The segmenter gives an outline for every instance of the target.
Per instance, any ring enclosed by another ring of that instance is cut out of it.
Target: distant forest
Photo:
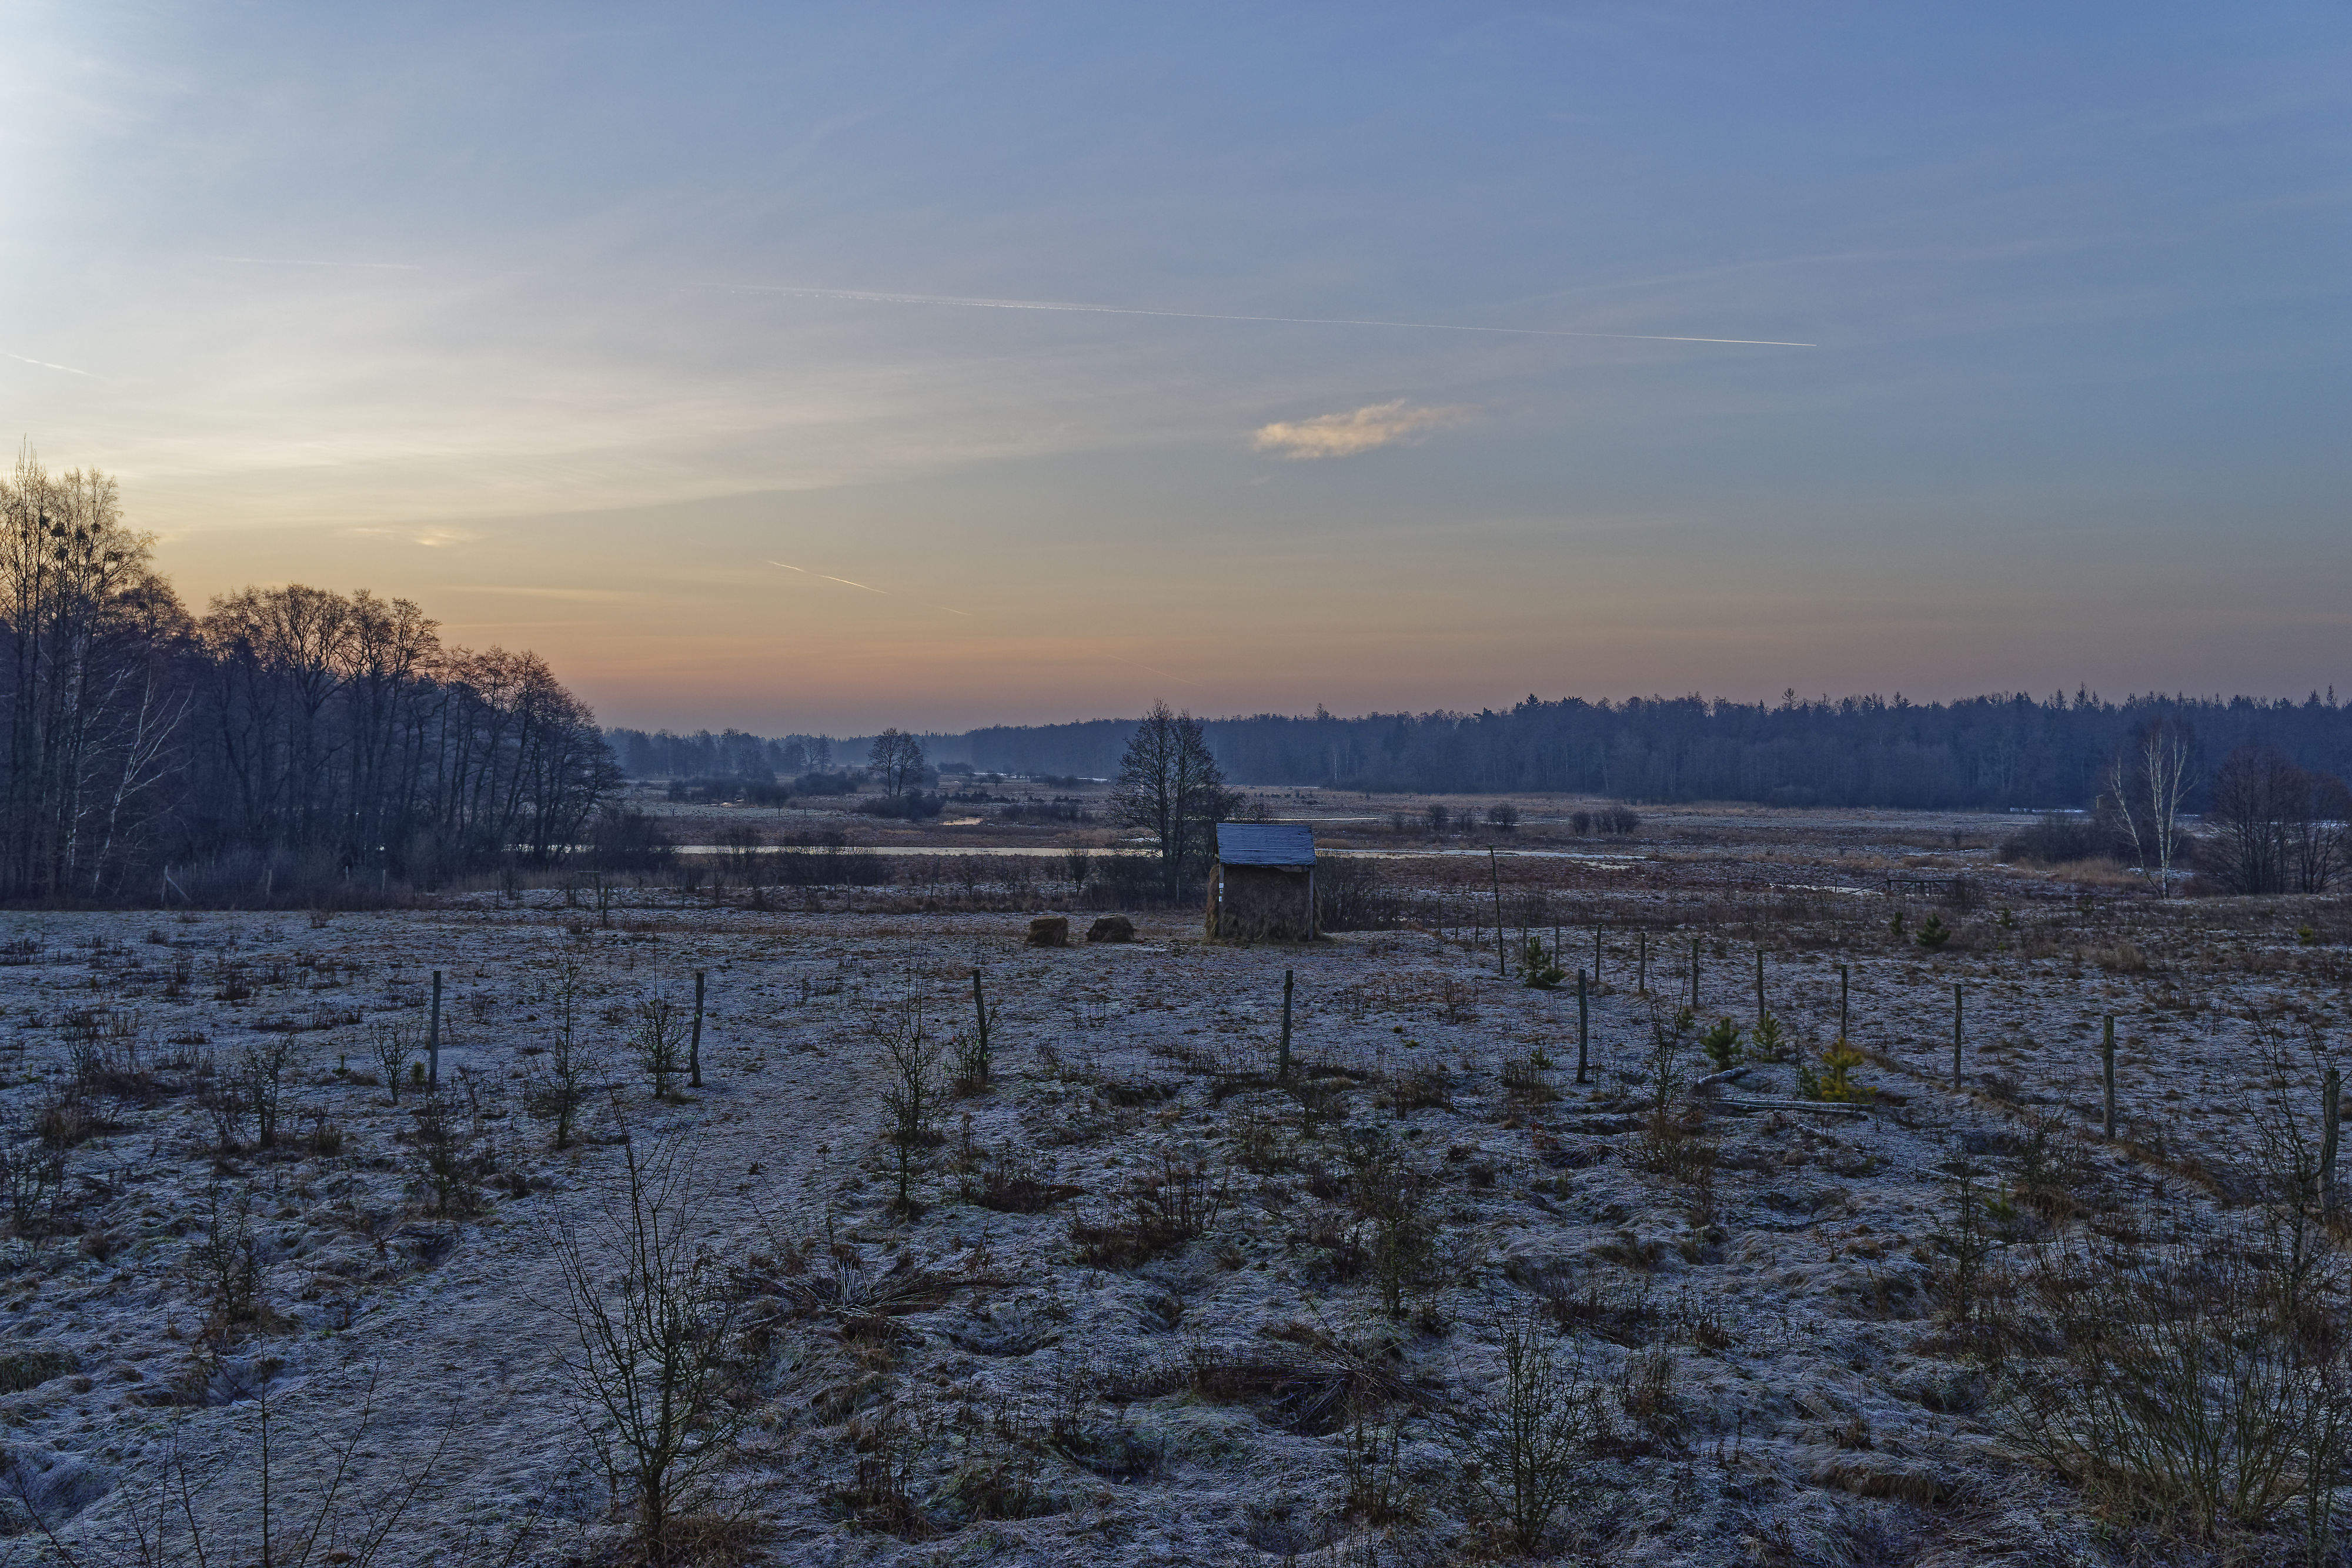
[[[1526,701],[1507,711],[1294,717],[1270,715],[1208,720],[1206,737],[1229,779],[1244,786],[1312,786],[1379,792],[1562,792],[1650,802],[1729,800],[1773,804],[1929,809],[2089,808],[2100,794],[2102,770],[2135,733],[2159,717],[2183,722],[2196,738],[2189,810],[2198,810],[2214,767],[2240,745],[2270,746],[2313,772],[2352,777],[2352,706],[2338,706],[2332,689],[2302,701],[2143,696],[2111,703],[2085,691],[2040,699],[2015,694],[1927,704],[1870,696],[1750,705],[1700,697]],[[1136,720],[1103,719],[1039,727],[997,727],[922,737],[931,761],[1032,776],[1113,777]],[[641,778],[689,769],[640,768],[636,751],[613,735],[625,768]],[[697,756],[719,756],[727,737],[650,737],[685,747],[712,743]],[[863,739],[835,743],[845,761],[864,756]],[[722,774],[739,769],[698,765],[690,771]]]
[[[632,779],[725,778],[767,779],[828,768],[833,763],[833,743],[824,737],[798,735],[766,739],[731,727],[715,735],[706,729],[689,735],[627,728],[606,728],[602,734],[622,770]],[[862,742],[846,759],[859,762],[866,753]]]

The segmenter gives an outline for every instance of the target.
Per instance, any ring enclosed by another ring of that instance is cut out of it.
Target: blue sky
[[[535,646],[612,722],[837,731],[1130,713],[1155,695],[1211,712],[1480,706],[1567,694],[2034,690],[2347,691],[2352,12],[2313,6],[19,6],[0,70],[0,413],[52,465],[106,468],[192,600],[250,581],[302,580],[418,598],[460,643]],[[1108,306],[1157,314],[1003,308],[956,300]]]

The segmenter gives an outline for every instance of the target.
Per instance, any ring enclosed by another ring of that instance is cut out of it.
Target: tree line
[[[1438,793],[1576,792],[1646,803],[1721,800],[1786,805],[1996,810],[2091,807],[2107,789],[2112,761],[2154,722],[2175,721],[2197,737],[2185,810],[2204,810],[2219,762],[2242,747],[2267,748],[2316,775],[2352,774],[2352,708],[2315,693],[2302,702],[2240,697],[2137,696],[2115,703],[2083,691],[2037,699],[2019,693],[1922,705],[1877,695],[1748,704],[1703,697],[1528,700],[1507,710],[1296,716],[1269,715],[1202,720],[1203,736],[1227,775],[1248,784]],[[932,755],[1004,773],[1112,778],[1139,720],[1106,719],[1055,726],[992,727],[932,739]]]
[[[152,565],[152,538],[125,526],[116,483],[95,471],[52,475],[27,454],[0,486],[0,898],[109,898],[127,892],[268,897],[342,883],[433,882],[458,872],[556,858],[580,838],[616,773],[590,712],[533,653],[445,646],[436,623],[410,601],[302,587],[246,588],[193,615]]]
[[[624,771],[634,779],[733,779],[767,782],[813,770],[822,771],[834,767],[833,741],[822,736],[796,735],[766,738],[730,727],[716,735],[705,728],[686,736],[666,729],[652,732],[624,727],[605,729],[603,736]]]

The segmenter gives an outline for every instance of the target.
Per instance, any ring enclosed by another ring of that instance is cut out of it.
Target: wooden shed
[[[1294,825],[1222,823],[1216,827],[1216,856],[1210,872],[1205,915],[1206,934],[1211,940],[1274,941],[1313,940],[1318,936],[1315,894],[1316,850],[1310,828]]]

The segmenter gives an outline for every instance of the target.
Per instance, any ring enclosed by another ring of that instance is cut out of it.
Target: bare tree
[[[0,723],[5,726],[5,752],[0,752],[0,892],[42,894],[100,884],[107,868],[100,858],[127,827],[121,809],[152,780],[172,704],[152,685],[155,643],[184,632],[186,619],[166,588],[147,570],[152,538],[124,528],[115,481],[96,472],[51,475],[26,451],[0,483]]]
[[[912,1194],[913,1168],[919,1151],[939,1138],[935,1124],[937,1103],[940,1095],[940,1067],[945,1047],[928,1031],[922,995],[910,977],[902,995],[870,1013],[866,1029],[880,1048],[881,1063],[890,1075],[881,1093],[885,1120],[885,1134],[896,1151],[898,1190],[896,1203],[900,1212],[910,1216],[919,1211]]]
[[[398,1022],[380,1022],[371,1026],[370,1040],[373,1052],[384,1075],[392,1102],[396,1104],[404,1079],[415,1054],[415,1026]]]
[[[1173,712],[1160,700],[1145,714],[1126,749],[1113,790],[1112,810],[1119,823],[1150,831],[1158,846],[1167,893],[1175,897],[1186,874],[1196,873],[1205,863],[1216,823],[1226,819],[1233,806],[1222,771],[1207,744],[1202,725],[1188,713]]]
[[[243,1046],[236,1075],[237,1086],[247,1097],[257,1124],[256,1146],[264,1150],[275,1146],[285,1079],[288,1070],[296,1063],[298,1053],[293,1036],[280,1032]]]
[[[690,1024],[686,1010],[664,992],[642,998],[635,1009],[631,1040],[643,1065],[651,1077],[656,1098],[667,1097],[670,1077],[678,1071]]]
[[[2289,826],[2288,862],[2291,882],[2298,892],[2326,893],[2336,875],[2352,859],[2352,792],[2341,779],[2327,774],[2305,773],[2306,787],[2297,815]]]
[[[2341,779],[2304,770],[2276,748],[2249,745],[2236,747],[2215,771],[2209,820],[2218,831],[2211,842],[2223,880],[2241,893],[2324,892],[2346,860],[2352,800]]]
[[[711,1505],[745,1416],[729,1399],[726,1350],[737,1314],[725,1283],[724,1262],[697,1234],[693,1218],[704,1195],[678,1141],[633,1140],[622,1144],[623,1172],[588,1215],[562,1213],[553,1222],[552,1243],[565,1293],[556,1310],[569,1333],[562,1364],[588,1416],[592,1436],[609,1474],[633,1490],[639,1547],[653,1568],[684,1561],[674,1537],[680,1515]]]
[[[890,727],[874,738],[869,752],[869,765],[890,797],[902,794],[920,777],[927,762],[919,738]]]
[[[2132,842],[2142,873],[2161,896],[2169,894],[2172,869],[2179,857],[2181,839],[2180,810],[2189,789],[2195,738],[2187,726],[2179,720],[2160,716],[2146,725],[2110,760],[2104,781],[2107,794]]]
[[[584,967],[580,963],[562,961],[550,996],[554,1017],[551,1031],[546,1078],[534,1097],[531,1109],[555,1122],[554,1146],[559,1150],[570,1147],[576,1124],[600,1065],[598,1054],[582,1033],[580,1013],[585,991]]]

